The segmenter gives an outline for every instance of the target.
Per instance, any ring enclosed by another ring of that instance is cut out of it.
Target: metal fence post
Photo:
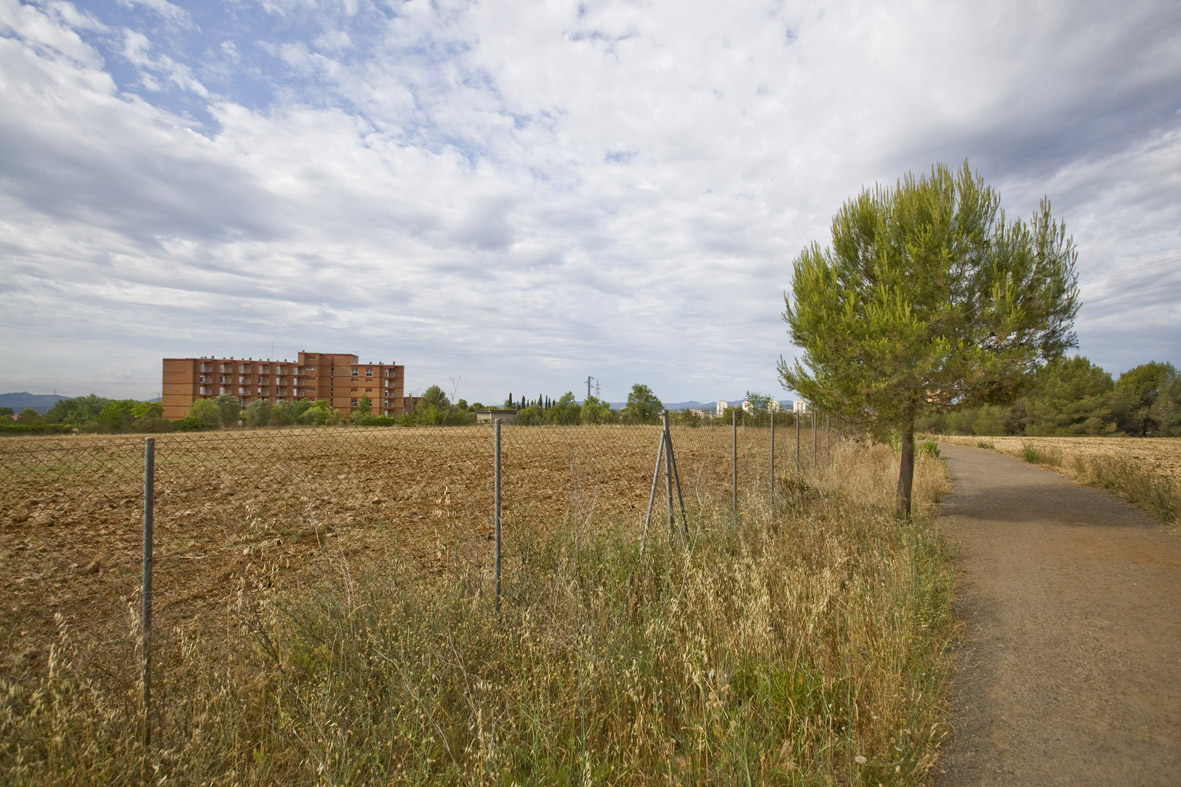
[[[142,581],[142,600],[141,623],[143,646],[143,663],[142,667],[143,685],[144,720],[143,741],[146,756],[150,749],[151,741],[151,629],[152,597],[152,573],[154,509],[154,457],[155,439],[148,437],[145,444],[143,530]]]
[[[733,432],[732,445],[732,478],[733,500],[733,512],[736,517],[738,513],[738,460],[737,437],[737,408],[732,408],[732,428]]]
[[[814,472],[818,465],[818,446],[817,423],[817,416],[814,410],[812,412],[811,423],[813,435],[813,469]]]
[[[775,414],[773,410],[770,413],[770,502],[772,514],[774,510],[775,472]]]
[[[640,553],[641,557],[644,555],[647,536],[654,504],[655,491],[657,487],[661,463],[663,459],[666,446],[666,441],[663,433],[658,446],[658,454],[654,468],[650,493],[644,524],[642,535]]]
[[[669,537],[671,546],[674,532],[675,519],[672,489],[672,458],[670,424],[668,410],[664,409],[662,415],[663,432],[662,436],[665,446],[664,460],[665,466],[665,481],[669,528]]]
[[[831,422],[830,417],[827,413],[825,417],[826,439],[826,448],[828,465],[832,463],[831,448]]]
[[[494,441],[494,586],[494,608],[496,613],[500,614],[501,602],[501,555],[502,533],[501,502],[501,419],[493,419]]]
[[[796,412],[793,415],[793,419],[795,423],[795,436],[796,440],[795,453],[797,474],[801,473],[800,444],[800,421],[799,417],[800,413]]]

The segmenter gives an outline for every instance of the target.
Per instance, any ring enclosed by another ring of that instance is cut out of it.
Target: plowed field
[[[154,632],[178,632],[195,620],[226,615],[236,597],[294,581],[326,557],[398,559],[427,570],[453,559],[486,565],[491,551],[493,498],[493,438],[489,427],[436,429],[316,429],[164,435],[155,438]],[[120,436],[0,439],[0,578],[6,591],[0,613],[0,675],[39,669],[59,621],[99,659],[132,660],[141,575],[145,439]],[[643,522],[659,443],[658,427],[505,427],[502,432],[503,517],[507,539],[519,528],[587,527],[605,519]],[[731,496],[732,449],[730,429],[674,429],[674,444],[687,507]],[[767,429],[739,430],[740,489],[754,494],[768,486],[769,446]],[[794,469],[794,432],[780,433],[779,467]],[[804,434],[804,465],[811,464],[812,435]]]

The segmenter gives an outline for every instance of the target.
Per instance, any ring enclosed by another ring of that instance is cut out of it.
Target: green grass
[[[241,589],[237,604],[241,630],[187,636],[179,659],[158,669],[155,745],[146,765],[153,779],[184,784],[367,783],[444,784],[915,784],[925,781],[941,737],[940,698],[952,625],[949,613],[950,565],[928,515],[908,522],[893,515],[893,457],[887,448],[836,450],[835,468],[822,476],[785,480],[779,510],[748,498],[736,523],[724,501],[704,501],[685,540],[654,532],[641,556],[635,527],[605,524],[548,535],[522,533],[507,522],[502,614],[494,614],[487,570],[458,562],[431,576],[396,562],[357,563],[325,557],[319,579],[295,590]],[[9,783],[110,783],[136,779],[143,759],[135,686],[107,686],[83,675],[68,632],[62,632],[45,679],[0,685],[0,780]],[[920,455],[920,478],[937,471],[927,451]]]
[[[1038,448],[1027,444],[1022,446],[1021,455],[1027,463],[1042,465],[1054,467],[1062,466],[1063,458],[1061,451],[1049,448]]]

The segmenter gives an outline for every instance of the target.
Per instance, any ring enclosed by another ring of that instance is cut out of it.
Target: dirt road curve
[[[936,768],[938,787],[989,785],[1181,785],[1181,541],[1117,499],[1011,457],[976,448],[943,444],[953,487],[942,508],[944,528],[959,545],[958,610],[966,622],[957,654],[951,737]]]

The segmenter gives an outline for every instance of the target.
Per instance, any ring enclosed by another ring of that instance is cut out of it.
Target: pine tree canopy
[[[831,248],[814,242],[795,259],[792,285],[783,315],[793,342],[804,350],[802,360],[778,363],[782,382],[817,409],[861,423],[878,433],[901,432],[904,442],[913,435],[914,418],[925,411],[1012,399],[1037,368],[1075,344],[1073,321],[1078,308],[1076,251],[1062,224],[1054,221],[1046,198],[1028,222],[1006,219],[998,194],[965,164],[956,172],[939,163],[921,178],[910,173],[892,188],[874,187],[845,203],[833,220]]]

